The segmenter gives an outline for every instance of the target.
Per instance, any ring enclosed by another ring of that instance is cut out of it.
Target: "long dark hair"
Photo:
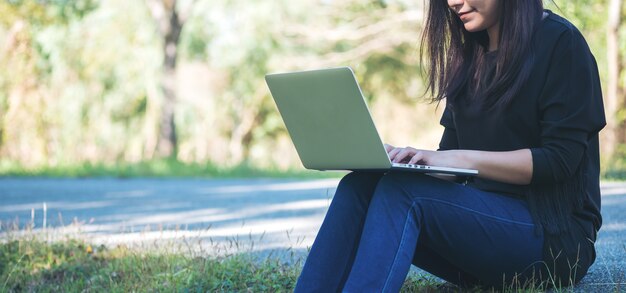
[[[458,98],[480,96],[481,104],[490,108],[504,108],[511,102],[529,76],[532,66],[532,56],[531,41],[534,29],[541,20],[543,12],[543,0],[500,0],[500,36],[493,79],[483,85],[478,82],[486,72],[483,65],[489,42],[489,38],[486,31],[468,32],[459,18],[448,6],[445,0],[430,0],[425,30],[423,35],[421,51],[422,64],[426,64],[427,87],[433,95],[432,102],[438,102],[447,97],[448,104],[453,104]],[[426,57],[429,62],[424,62]]]

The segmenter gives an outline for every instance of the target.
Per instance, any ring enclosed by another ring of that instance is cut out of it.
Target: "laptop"
[[[466,176],[474,176],[478,174],[477,170],[410,164],[391,163],[374,123],[353,72],[350,67],[341,67],[308,71],[272,74],[265,76],[267,84],[303,165],[306,169],[321,170],[355,170],[368,171],[401,170],[428,173],[435,173]]]

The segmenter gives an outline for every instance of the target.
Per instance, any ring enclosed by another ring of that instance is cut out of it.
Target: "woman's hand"
[[[410,147],[398,148],[388,144],[384,144],[385,148],[391,161],[395,163],[420,164],[444,167],[451,167],[469,169],[475,169],[479,171],[478,177],[501,182],[522,185],[529,184],[532,178],[533,170],[532,154],[529,149],[523,149],[511,151],[493,152],[495,151],[458,150],[434,151],[422,150]]]
[[[450,151],[435,151],[423,150],[410,147],[398,148],[388,144],[385,144],[385,148],[391,161],[394,163],[419,164],[428,165],[434,165],[444,167],[448,167],[467,168],[462,160],[462,152],[454,150]]]

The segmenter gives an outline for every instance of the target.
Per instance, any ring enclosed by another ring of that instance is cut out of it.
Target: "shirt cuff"
[[[547,157],[544,150],[540,148],[531,148],[530,150],[532,155],[533,171],[532,175],[531,184],[538,184],[547,183],[551,182],[552,174],[550,165],[549,165]]]

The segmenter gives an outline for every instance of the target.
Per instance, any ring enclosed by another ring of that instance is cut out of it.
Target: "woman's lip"
[[[463,12],[458,14],[458,17],[462,20],[464,20],[468,14],[469,14],[475,11],[476,10],[470,10],[472,11]]]
[[[458,15],[460,17],[469,13],[474,12],[474,10],[470,10],[470,11],[463,12],[459,12]]]

